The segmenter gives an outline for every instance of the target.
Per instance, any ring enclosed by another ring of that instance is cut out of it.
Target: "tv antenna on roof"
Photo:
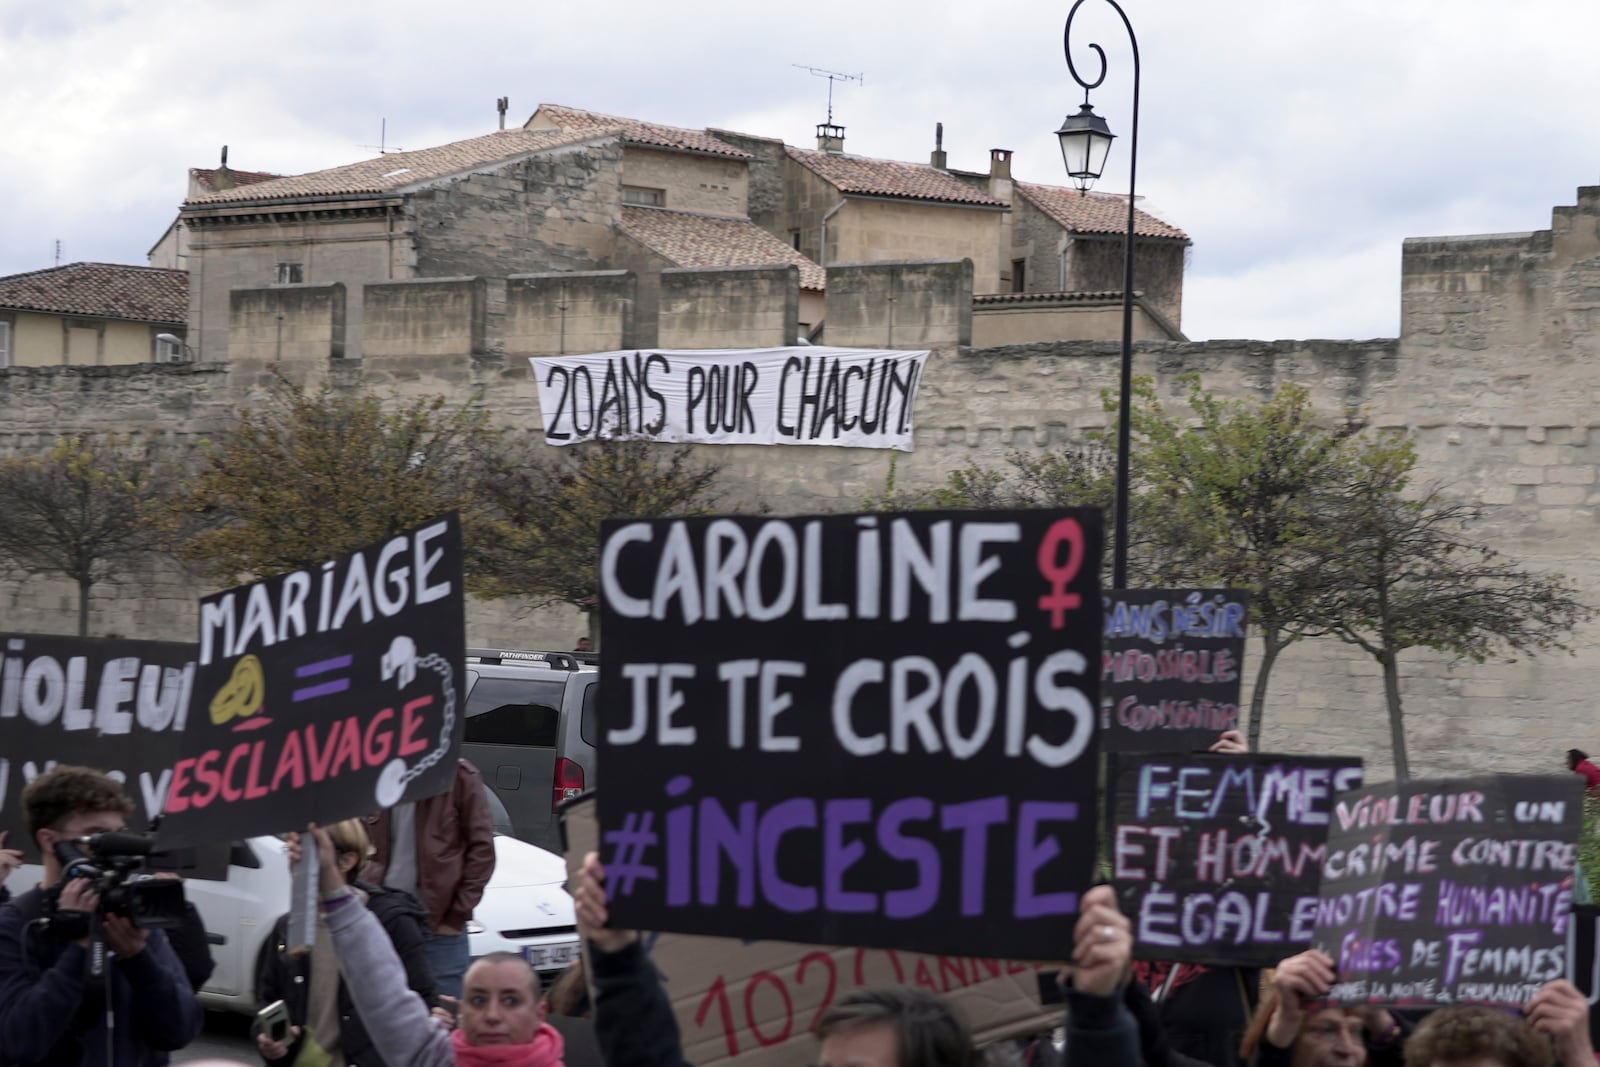
[[[853,75],[831,71],[799,64],[791,64],[797,68],[805,70],[814,76],[826,78],[829,82],[827,124],[831,126],[833,122],[832,101],[834,81],[846,81],[864,84],[864,73]]]
[[[360,147],[378,149],[380,156],[386,155],[388,151],[405,151],[404,147],[389,145],[386,142],[386,117],[381,120],[380,131],[380,145],[374,145],[366,144],[357,146]]]

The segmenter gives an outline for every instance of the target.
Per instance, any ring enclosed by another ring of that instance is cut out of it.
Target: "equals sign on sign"
[[[295,671],[295,679],[300,680],[313,680],[311,684],[292,690],[292,702],[300,702],[345,691],[350,687],[350,677],[327,677],[335,672],[348,670],[354,660],[352,655],[344,655],[300,666]]]

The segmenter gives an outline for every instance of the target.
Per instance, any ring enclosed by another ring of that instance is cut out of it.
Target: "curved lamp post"
[[[1116,481],[1113,588],[1127,589],[1129,466],[1131,419],[1133,296],[1135,251],[1135,184],[1138,136],[1140,66],[1137,40],[1127,16],[1116,0],[1106,0],[1119,16],[1128,32],[1133,58],[1133,100],[1123,294],[1123,314]],[[1071,43],[1072,20],[1086,0],[1075,0],[1064,27],[1063,47],[1070,74],[1086,94],[1078,114],[1067,116],[1057,134],[1068,173],[1083,196],[1101,174],[1115,136],[1088,102],[1089,93],[1103,82],[1107,68],[1104,50],[1094,42],[1088,46],[1099,58],[1099,74],[1087,82],[1074,66]]]

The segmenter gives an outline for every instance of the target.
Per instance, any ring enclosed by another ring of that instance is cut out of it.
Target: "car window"
[[[590,680],[586,686],[583,692],[580,720],[580,732],[582,739],[592,745],[597,745],[596,702],[596,696],[598,687],[596,681]]]
[[[561,682],[525,679],[480,677],[467,700],[464,741],[470,743],[556,747],[560,718],[559,705],[563,687]]]

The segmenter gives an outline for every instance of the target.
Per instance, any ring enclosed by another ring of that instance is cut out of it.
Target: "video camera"
[[[61,888],[74,879],[87,879],[99,897],[98,913],[123,916],[142,929],[173,929],[185,920],[185,903],[182,883],[175,879],[158,878],[150,873],[147,859],[155,853],[154,835],[119,831],[101,833],[56,842],[53,849],[63,868],[62,880],[50,890],[53,904],[59,898]]]

